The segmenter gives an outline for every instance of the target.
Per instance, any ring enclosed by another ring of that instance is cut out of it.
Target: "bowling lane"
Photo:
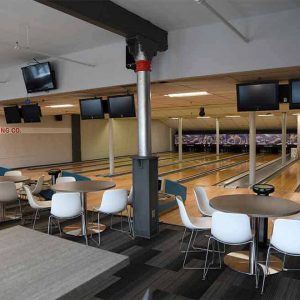
[[[192,169],[186,170],[181,171],[183,172],[178,172],[173,174],[169,174],[163,177],[174,181],[179,180],[183,178],[195,175],[204,172],[213,170],[217,168],[223,167],[228,165],[228,166],[234,163],[247,161],[248,159],[248,155],[241,155],[243,156],[232,157],[232,158],[225,161],[218,162],[207,165],[196,167]]]
[[[224,169],[208,175],[185,183],[185,185],[190,186],[195,186],[199,185],[204,186],[210,186],[218,183],[224,180],[231,178],[249,170],[249,162],[244,162],[242,164]],[[256,161],[256,165],[257,167],[272,160],[276,159],[280,155],[276,154],[263,154],[265,155],[258,156]]]
[[[277,191],[290,192],[294,192],[300,184],[300,161],[297,161],[274,177],[267,182],[267,183],[275,186],[275,190]]]
[[[212,161],[217,159],[218,157],[217,155],[213,154],[206,154],[208,155],[197,156],[200,158],[196,158],[191,161],[189,160],[192,158],[188,158],[189,161],[186,162],[182,162],[167,166],[164,165],[169,164],[164,161],[159,161],[159,174],[162,172],[174,171],[178,170],[179,172],[181,168],[193,166],[194,165]],[[129,166],[120,167],[115,171],[118,172],[130,172],[132,171],[132,167],[131,165]],[[94,175],[104,175],[108,172],[104,170],[105,171],[96,171],[90,172],[87,174]],[[233,154],[227,153],[219,156],[219,158],[224,158],[229,157]],[[119,176],[124,176],[125,175],[121,175]],[[118,176],[114,177],[114,178],[118,177]]]

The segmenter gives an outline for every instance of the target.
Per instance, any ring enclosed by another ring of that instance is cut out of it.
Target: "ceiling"
[[[177,120],[169,119],[172,117],[184,117],[183,129],[188,130],[211,129],[215,128],[215,117],[220,118],[220,122],[221,128],[232,129],[244,129],[248,128],[248,113],[237,113],[236,106],[236,84],[239,83],[260,80],[279,80],[282,84],[287,83],[287,79],[300,78],[300,67],[294,67],[266,70],[235,73],[213,76],[200,77],[164,82],[153,82],[151,86],[151,95],[152,117],[161,120],[171,127],[177,128]],[[94,97],[103,97],[105,100],[107,96],[129,93],[136,94],[136,85],[126,85],[95,89],[32,97],[32,101],[41,104],[43,115],[50,115],[79,113],[79,99]],[[258,117],[257,126],[260,129],[279,129],[281,125],[280,113],[286,111],[291,115],[299,111],[288,111],[288,104],[281,104],[280,111],[274,112],[274,117]],[[205,96],[174,98],[165,97],[166,94],[180,92],[190,92],[192,91],[207,91],[211,95]],[[197,119],[200,105],[204,107],[207,115],[212,119]],[[13,104],[20,104],[24,103],[24,98],[5,101],[1,101],[2,106]],[[61,109],[45,107],[54,104],[73,104],[74,107]],[[296,116],[289,117],[288,124],[289,128],[296,128]],[[240,115],[240,118],[226,118],[225,115]],[[0,112],[3,114],[3,108]]]
[[[93,25],[31,0],[2,0],[0,3],[0,68],[24,64],[32,60],[33,57],[38,58],[42,58],[37,54],[13,49],[17,40],[21,46],[28,46],[32,49],[42,52],[50,53],[54,56],[66,54],[115,42],[119,40],[123,40],[123,38]],[[29,34],[29,46],[27,43],[27,27]]]
[[[204,6],[200,5],[193,0],[125,0],[114,0],[112,1],[127,9],[148,20],[166,30],[171,30],[197,26],[220,22],[214,15],[207,10]],[[295,8],[300,7],[300,0],[215,0],[207,0],[208,3],[220,12],[223,16],[229,20],[254,16],[262,15]]]

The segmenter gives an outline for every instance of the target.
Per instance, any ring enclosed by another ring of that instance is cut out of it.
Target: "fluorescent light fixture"
[[[176,117],[171,117],[168,119],[177,120],[180,118]]]
[[[205,91],[196,91],[198,92],[194,92],[178,93],[168,94],[164,96],[173,97],[184,97],[201,96],[209,95],[211,94]]]
[[[224,117],[228,118],[239,118],[242,116],[236,115],[228,115]]]
[[[275,115],[271,114],[260,114],[256,116],[260,117],[272,117]]]
[[[74,105],[70,104],[60,104],[58,105],[52,105],[46,106],[44,107],[51,108],[63,108],[74,107]]]
[[[295,116],[299,116],[300,114],[300,113],[295,113],[291,115]]]
[[[196,118],[199,119],[208,119],[212,117],[208,116],[202,116],[204,117],[199,116],[199,117]]]

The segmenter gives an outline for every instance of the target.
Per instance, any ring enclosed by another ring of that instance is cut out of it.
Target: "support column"
[[[216,155],[219,155],[220,153],[220,139],[219,124],[219,120],[220,119],[216,118]]]
[[[159,222],[158,207],[158,156],[152,156],[151,139],[151,116],[150,93],[150,85],[151,57],[145,55],[140,44],[137,44],[137,51],[135,55],[136,62],[137,84],[138,106],[138,155],[133,158],[133,194],[134,228],[134,235],[140,237],[149,238],[158,233]]]
[[[181,117],[179,118],[178,119],[178,160],[181,161],[182,161],[182,147],[183,149],[182,144],[183,144],[182,139],[182,134],[183,118]]]
[[[286,139],[287,123],[287,114],[288,113],[284,112],[282,114],[282,164],[283,166],[286,162]]]
[[[113,125],[113,119],[109,118],[108,124],[109,128],[109,162],[109,174],[112,175],[114,174],[114,142]]]
[[[173,152],[173,128],[169,128],[169,151],[172,152]]]
[[[251,185],[255,184],[256,180],[256,113],[254,112],[250,112],[249,115],[249,185]]]
[[[297,157],[300,158],[300,114],[298,114],[297,117]]]

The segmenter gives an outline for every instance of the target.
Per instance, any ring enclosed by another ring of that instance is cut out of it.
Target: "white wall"
[[[86,160],[100,158],[108,157],[108,120],[85,120],[81,122],[81,142],[82,160]],[[135,119],[113,119],[114,141],[114,150],[115,156],[133,155],[137,154],[137,123]],[[167,151],[169,150],[169,128],[161,122],[157,120],[152,120],[152,153]]]
[[[237,20],[231,22],[251,39],[250,43],[245,43],[221,23],[173,31],[169,32],[169,51],[159,54],[153,61],[152,80],[164,80],[188,77],[209,75],[251,70],[286,67],[299,65],[300,31],[300,24],[299,20],[300,8],[276,13]],[[50,93],[55,93],[93,88],[130,84],[136,81],[134,72],[125,68],[125,41],[123,41],[71,54],[68,57],[96,64],[95,69],[64,61],[55,61],[58,79],[59,89]],[[9,81],[5,84],[0,84],[0,90],[1,100],[16,98],[26,96],[25,88],[19,65],[11,68],[0,70],[0,81]]]
[[[63,121],[59,122],[55,121],[53,117],[42,117],[42,123],[11,124],[6,124],[5,120],[1,115],[0,120],[0,166],[11,168],[61,162],[67,162],[72,161],[71,118],[68,116],[64,116]],[[13,133],[11,132],[20,131],[20,133]],[[9,131],[10,133],[4,133]]]

